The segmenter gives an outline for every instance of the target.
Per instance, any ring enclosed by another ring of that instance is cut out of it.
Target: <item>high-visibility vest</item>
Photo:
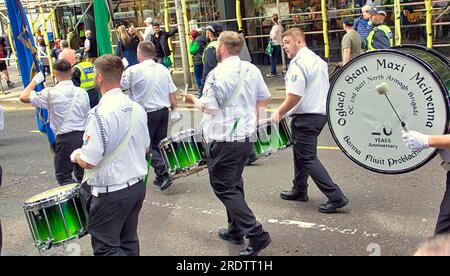
[[[373,45],[372,42],[376,31],[379,30],[383,32],[386,36],[388,39],[390,43],[390,46],[393,47],[394,45],[394,38],[391,30],[388,26],[384,25],[379,25],[381,26],[374,27],[367,37],[366,42],[367,47],[368,51],[372,51],[377,50]]]
[[[81,73],[80,78],[81,83],[80,87],[87,91],[95,88],[94,75],[94,65],[87,61],[77,63],[74,67],[79,69]]]
[[[213,41],[209,43],[206,47],[204,51],[202,60],[204,64],[205,58],[205,54],[208,49],[213,48],[217,49],[219,44],[218,41]]]

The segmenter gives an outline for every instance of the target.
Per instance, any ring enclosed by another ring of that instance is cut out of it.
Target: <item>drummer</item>
[[[88,231],[90,235],[95,256],[136,256],[140,254],[138,234],[137,235],[138,218],[146,193],[143,177],[147,174],[147,167],[145,157],[150,145],[150,140],[147,128],[147,115],[141,106],[133,102],[123,94],[120,88],[120,82],[123,71],[122,59],[112,55],[105,55],[95,60],[95,81],[102,98],[97,106],[90,111],[82,148],[74,151],[70,159],[85,169],[85,180],[92,188],[92,200],[88,220]]]
[[[162,190],[166,189],[172,184],[172,180],[168,174],[158,146],[163,139],[167,138],[168,132],[169,107],[171,111],[170,119],[174,124],[181,119],[181,115],[176,110],[177,104],[175,92],[178,90],[173,81],[169,70],[164,66],[155,62],[156,54],[156,48],[152,42],[141,42],[138,46],[137,53],[139,64],[130,67],[123,73],[121,84],[122,88],[128,90],[130,99],[140,104],[146,110],[148,119],[148,128],[151,140],[152,167],[155,169],[155,178],[153,184],[157,186]]]
[[[435,235],[450,234],[450,165],[450,135],[446,135],[430,136],[414,131],[407,132],[402,132],[402,136],[405,143],[410,149],[415,150],[422,150],[430,147],[434,148],[443,149],[440,153],[443,160],[444,167],[447,171],[446,184],[446,191],[443,199],[441,205],[435,232]]]
[[[54,162],[56,179],[60,186],[78,182],[81,183],[83,176],[83,169],[70,161],[70,154],[82,145],[83,137],[87,115],[90,109],[88,94],[83,89],[76,87],[71,80],[72,70],[70,62],[63,60],[57,60],[54,64],[55,76],[58,83],[55,87],[47,88],[37,94],[33,90],[44,81],[44,77],[41,72],[36,75],[22,93],[19,99],[25,103],[30,103],[35,107],[49,109],[49,114],[50,126],[56,137]],[[72,171],[75,175],[75,181],[72,175]]]
[[[324,61],[307,47],[303,30],[294,27],[283,34],[284,49],[291,60],[286,78],[286,91],[287,97],[280,107],[272,115],[270,122],[278,123],[286,114],[292,117],[292,132],[295,142],[293,147],[295,171],[292,190],[283,192],[279,195],[285,200],[296,200],[304,202],[309,200],[307,191],[308,187],[307,181],[310,176],[322,192],[328,197],[329,201],[319,206],[319,211],[323,213],[333,213],[347,205],[348,201],[341,190],[333,181],[317,156],[317,147],[318,137],[327,122],[326,107],[327,94],[329,89],[328,66]]]
[[[219,230],[218,234],[220,238],[235,244],[243,244],[245,235],[250,241],[248,247],[240,252],[240,256],[254,256],[270,244],[271,238],[256,219],[254,214],[247,204],[244,197],[244,183],[242,175],[247,158],[251,148],[250,137],[256,131],[257,115],[257,107],[265,107],[270,97],[270,93],[259,70],[254,65],[240,60],[239,56],[244,43],[244,37],[235,32],[226,31],[221,34],[218,41],[217,53],[221,63],[208,75],[201,99],[189,94],[183,94],[187,102],[193,104],[204,113],[203,126],[203,134],[208,143],[207,150],[207,162],[211,184],[216,195],[226,207],[228,218],[228,228]]]

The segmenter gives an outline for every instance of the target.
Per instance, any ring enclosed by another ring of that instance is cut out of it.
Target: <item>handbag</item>
[[[162,63],[166,68],[170,68],[173,64],[170,57],[168,56],[166,57],[164,57]]]
[[[271,57],[273,53],[273,43],[272,39],[270,39],[267,47],[265,51],[266,54]]]

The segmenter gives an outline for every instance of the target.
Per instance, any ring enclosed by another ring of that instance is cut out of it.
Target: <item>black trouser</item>
[[[450,234],[450,172],[447,173],[446,186],[446,192],[445,192],[443,200],[441,204],[440,211],[439,215],[435,232],[436,235],[446,234]]]
[[[116,192],[101,194],[97,197],[92,197],[88,221],[88,233],[91,234],[91,241],[95,256],[139,256],[140,252],[139,241],[137,231],[139,214],[146,194],[146,190],[142,180],[140,182],[132,186]]]
[[[83,136],[84,132],[80,131],[77,131],[69,133],[56,136],[55,150],[54,163],[56,178],[59,185],[65,185],[77,182],[81,183],[84,174],[84,170],[77,164],[71,162],[70,157],[73,151],[77,149],[82,147],[83,143]],[[75,175],[76,180],[73,180],[72,171]]]
[[[228,217],[228,229],[230,234],[235,235],[244,235],[251,239],[255,238],[263,234],[264,231],[260,223],[257,222],[254,214],[245,201],[244,190],[244,183],[242,175],[248,155],[250,151],[251,143],[247,142],[213,142],[208,145],[207,152],[207,162],[211,185],[216,195],[222,202],[225,205]]]
[[[165,164],[163,160],[158,146],[160,142],[168,136],[168,131],[169,109],[165,108],[154,112],[147,113],[148,121],[148,126],[151,142],[152,164],[151,164],[155,171],[156,180],[161,181],[163,177],[168,176]]]
[[[327,122],[327,116],[314,114],[295,115],[292,120],[292,132],[295,143],[293,147],[295,171],[295,177],[293,183],[294,184],[293,189],[294,192],[307,192],[308,185],[307,181],[310,175],[322,193],[326,195],[331,202],[341,202],[344,196],[340,189],[332,180],[327,171],[317,157],[317,149],[318,137]]]

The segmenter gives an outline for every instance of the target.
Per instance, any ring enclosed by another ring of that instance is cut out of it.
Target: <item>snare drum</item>
[[[80,189],[75,183],[57,188],[30,198],[23,203],[23,206],[35,245],[40,250],[47,250],[55,246],[61,245],[65,242],[73,239],[83,237],[86,233],[87,217],[87,213],[83,206],[80,196]]]
[[[260,121],[257,127],[257,131],[255,137],[254,147],[258,157],[268,156],[280,150],[288,148],[293,145],[292,138],[291,130],[289,126],[289,119],[285,117],[281,120],[279,124],[272,124],[265,120]]]
[[[164,139],[159,145],[160,150],[168,172],[170,176],[174,179],[190,175],[198,172],[206,168],[205,143],[200,131],[194,129],[190,129],[177,134],[175,136]]]

